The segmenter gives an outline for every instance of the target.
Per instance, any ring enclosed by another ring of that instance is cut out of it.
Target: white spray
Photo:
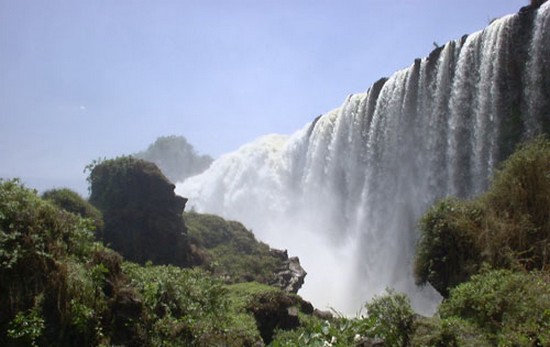
[[[259,239],[299,257],[308,274],[301,294],[323,310],[330,307],[345,313],[356,313],[370,297],[389,287],[408,293],[418,311],[432,313],[440,298],[431,287],[420,288],[415,285],[412,274],[412,260],[417,236],[416,223],[424,211],[437,199],[451,194],[463,197],[473,196],[486,188],[495,165],[512,151],[514,144],[539,131],[548,120],[544,88],[550,84],[548,73],[548,32],[550,5],[545,4],[532,19],[524,14],[501,18],[482,31],[460,40],[450,42],[410,67],[374,84],[367,92],[349,96],[341,107],[325,114],[291,136],[271,135],[262,138],[216,160],[209,170],[178,185],[177,193],[189,198],[189,205],[202,212],[214,213],[240,221],[252,229]],[[518,48],[518,41],[526,38],[523,46]]]

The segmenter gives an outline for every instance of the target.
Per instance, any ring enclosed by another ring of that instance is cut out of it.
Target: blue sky
[[[39,189],[67,186],[83,193],[87,192],[83,167],[94,159],[132,153],[144,149],[160,135],[184,135],[200,153],[218,156],[267,133],[293,133],[317,116],[339,106],[348,94],[365,91],[375,81],[411,64],[415,58],[426,56],[434,48],[433,42],[440,44],[484,28],[493,18],[516,12],[527,0],[399,0],[395,1],[369,0],[240,0],[149,0],[0,0],[0,178],[21,177],[28,186]]]

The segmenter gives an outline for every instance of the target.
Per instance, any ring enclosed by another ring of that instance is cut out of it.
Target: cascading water
[[[375,83],[366,93],[349,96],[340,108],[324,114],[292,136],[272,135],[264,137],[220,158],[204,173],[178,185],[177,193],[189,197],[189,204],[199,211],[217,214],[241,221],[251,228],[260,239],[300,257],[308,276],[301,294],[320,308],[332,307],[347,313],[357,312],[364,302],[388,286],[409,294],[415,307],[422,312],[432,311],[439,300],[432,288],[416,288],[412,275],[412,260],[417,234],[415,227],[419,217],[436,199],[449,195],[470,197],[486,189],[495,165],[511,153],[516,143],[540,132],[550,132],[550,4],[546,3],[537,11],[526,11],[497,20],[484,30],[448,43],[411,66]]]

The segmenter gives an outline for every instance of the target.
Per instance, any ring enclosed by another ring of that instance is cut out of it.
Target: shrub
[[[445,319],[433,318],[421,318],[416,323],[414,335],[411,342],[411,346],[425,347],[429,346],[438,347],[488,347],[492,345],[478,328],[465,320],[455,317],[450,317]]]
[[[0,181],[0,294],[0,333],[0,344],[4,344],[8,341],[42,345],[47,341],[57,341],[62,344],[68,339],[76,343],[90,343],[99,341],[94,329],[81,329],[75,325],[75,306],[89,302],[98,302],[102,299],[96,295],[86,297],[86,293],[81,286],[73,287],[71,283],[87,283],[88,272],[84,269],[75,273],[70,269],[83,268],[94,247],[90,222],[76,215],[62,210],[37,196],[35,191],[27,189],[16,180],[8,181]],[[94,316],[95,322],[99,324],[99,316]],[[63,330],[64,335],[59,334]]]
[[[550,263],[550,140],[544,137],[539,137],[520,146],[516,152],[504,162],[500,170],[496,172],[490,189],[484,198],[485,205],[490,206],[491,215],[482,236],[485,250],[489,261],[495,266],[510,266],[510,256],[527,270],[542,269]],[[508,249],[508,254],[502,251]]]
[[[528,346],[545,345],[550,344],[550,282],[548,276],[536,273],[513,272],[509,270],[502,269],[500,270],[488,270],[472,277],[470,281],[462,284],[451,290],[450,297],[440,305],[439,312],[442,318],[458,317],[477,327],[495,343],[505,343],[509,345]]]
[[[519,147],[517,151],[503,163],[501,169],[497,171],[488,192],[472,201],[465,201],[454,198],[442,199],[426,212],[419,224],[420,236],[416,252],[414,273],[418,284],[429,283],[444,296],[449,295],[449,289],[467,280],[473,274],[477,273],[482,263],[487,263],[496,268],[542,270],[550,264],[550,140],[540,137]]]
[[[445,297],[449,289],[467,280],[472,274],[476,272],[481,261],[481,251],[478,246],[477,240],[483,221],[483,206],[473,201],[461,201],[455,198],[448,198],[440,201],[427,211],[420,222],[421,235],[417,246],[414,270],[417,283],[422,284],[428,282]]]
[[[409,346],[411,337],[414,330],[414,320],[415,314],[411,307],[408,297],[404,294],[395,292],[393,289],[386,289],[385,295],[379,296],[375,296],[370,302],[365,305],[369,319],[372,325],[370,333],[383,339],[388,346]]]
[[[38,339],[42,336],[45,326],[44,318],[42,313],[43,295],[39,295],[35,298],[35,302],[32,308],[27,311],[21,311],[17,313],[15,317],[10,323],[7,332],[7,336],[9,339],[11,345],[24,346],[31,346],[35,347],[38,346]]]
[[[96,233],[100,234],[103,227],[103,218],[101,212],[90,203],[79,195],[79,194],[67,188],[55,189],[49,190],[43,193],[42,198],[51,202],[57,206],[69,212],[74,213],[84,218],[92,219],[94,224]]]
[[[209,277],[203,272],[199,270],[184,269],[173,266],[148,266],[142,267],[132,263],[124,263],[123,268],[125,273],[130,277],[131,283],[141,295],[144,306],[144,310],[142,319],[143,329],[148,335],[147,339],[155,346],[163,346],[170,345],[177,346],[194,344],[199,346],[208,345],[207,341],[216,345],[225,340],[225,332],[228,327],[228,319],[226,315],[228,305],[227,292],[220,282]]]
[[[183,214],[188,230],[188,234],[191,242],[204,252],[202,267],[229,284],[233,283],[255,281],[269,285],[275,281],[277,271],[283,267],[283,261],[272,254],[270,248],[267,244],[257,241],[253,233],[240,223],[233,221],[227,221],[219,216],[191,212]]]
[[[361,346],[381,345],[382,341],[368,336],[371,334],[371,322],[368,318],[360,317],[350,318],[340,315],[329,320],[320,319],[314,316],[309,316],[305,315],[301,317],[301,326],[297,329],[288,331],[282,330],[277,331],[274,341],[269,346],[278,347],[293,347],[297,346],[318,347],[338,347]]]

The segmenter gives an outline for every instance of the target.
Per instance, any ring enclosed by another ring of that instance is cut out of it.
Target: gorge
[[[412,259],[417,237],[416,224],[419,217],[435,200],[450,195],[472,197],[483,191],[498,164],[512,152],[516,144],[541,133],[550,133],[550,3],[544,3],[540,8],[528,7],[515,14],[494,20],[487,28],[438,47],[425,58],[415,60],[412,65],[376,82],[364,93],[349,95],[340,107],[322,115],[292,135],[268,135],[216,160],[208,170],[177,185],[177,193],[190,199],[188,205],[200,212],[206,212],[241,221],[255,232],[258,238],[299,257],[308,274],[301,295],[323,310],[329,306],[346,313],[357,312],[365,301],[389,287],[407,293],[419,312],[432,312],[439,299],[433,288],[417,288],[412,277]]]

